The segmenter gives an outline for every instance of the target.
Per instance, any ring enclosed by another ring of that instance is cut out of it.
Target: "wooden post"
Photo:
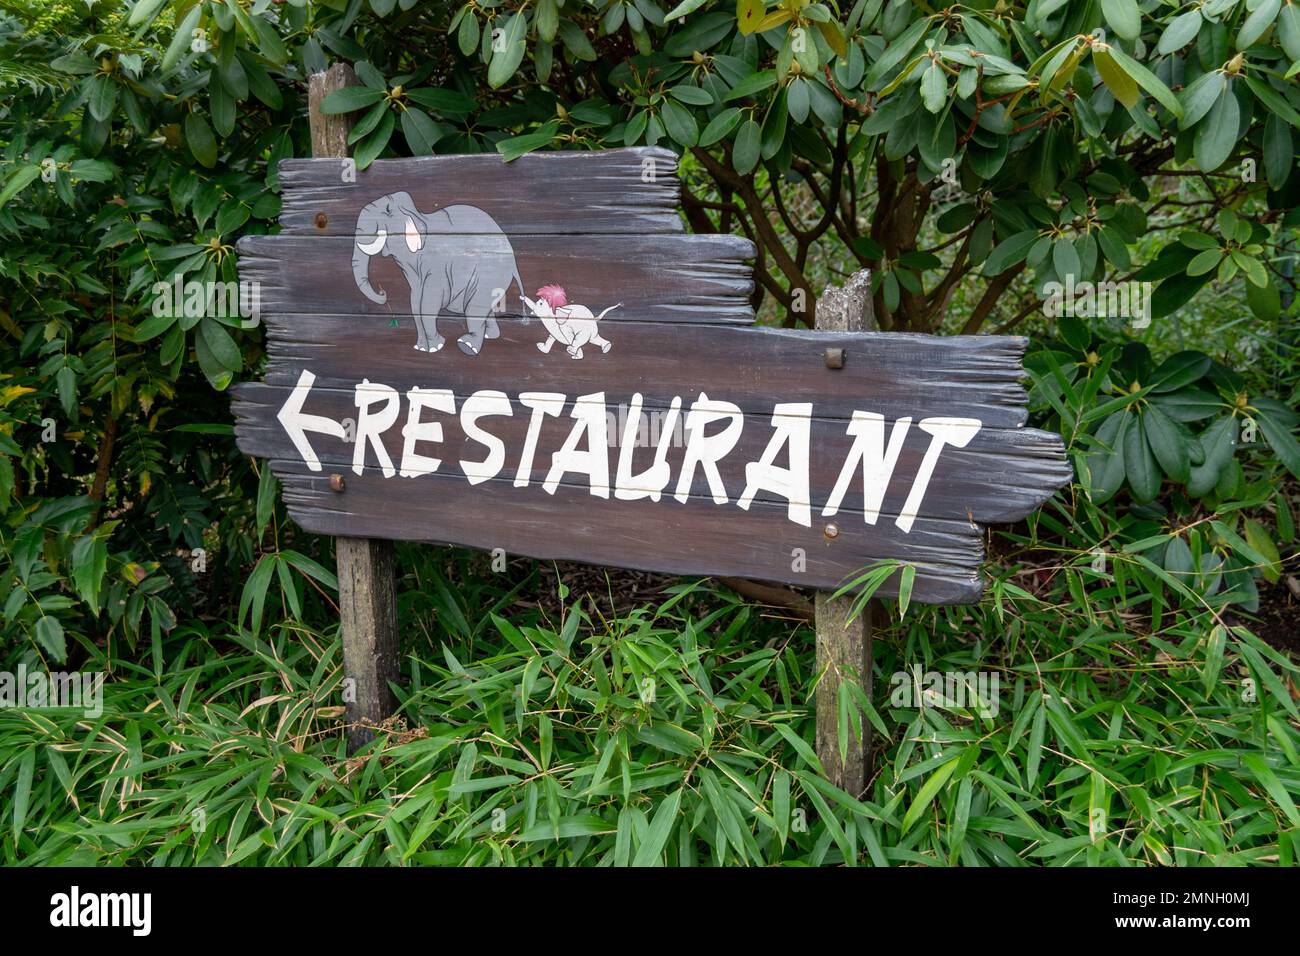
[[[850,727],[846,756],[841,760],[838,736],[838,700],[841,681],[857,673],[867,697],[871,696],[872,612],[875,601],[869,601],[858,616],[852,619],[853,596],[832,598],[831,593],[818,591],[815,601],[816,668],[822,676],[816,690],[816,751],[832,784],[857,797],[865,792],[870,761],[872,727],[867,717],[863,715],[863,740],[859,743]],[[862,270],[851,276],[843,287],[828,286],[816,306],[816,327],[820,330],[858,332],[875,330],[869,270]],[[854,357],[850,354],[844,360],[851,363]]]
[[[343,645],[345,687],[348,721],[348,751],[350,755],[373,738],[373,732],[365,725],[385,720],[397,707],[390,685],[399,675],[397,640],[395,578],[392,543],[387,540],[340,537],[336,539],[340,608],[340,632]],[[347,157],[350,152],[347,138],[353,126],[354,114],[323,114],[319,105],[327,94],[359,82],[350,66],[339,62],[323,73],[312,74],[309,79],[309,115],[313,157]]]

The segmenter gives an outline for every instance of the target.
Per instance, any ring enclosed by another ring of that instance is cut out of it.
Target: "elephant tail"
[[[605,315],[614,309],[622,307],[622,303],[620,302],[605,309],[596,317],[596,321],[598,322],[604,319]]]
[[[520,296],[527,296],[527,291],[523,283],[516,265],[513,275],[513,280],[519,291]],[[530,325],[532,317],[529,309],[525,308],[522,312],[522,316],[521,325]]]

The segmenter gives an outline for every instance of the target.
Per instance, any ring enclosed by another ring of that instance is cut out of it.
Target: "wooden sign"
[[[269,359],[264,381],[239,386],[235,406],[239,448],[270,460],[292,517],[307,530],[338,536],[425,540],[531,556],[685,574],[737,576],[829,589],[879,559],[896,558],[917,566],[913,599],[938,603],[974,602],[982,592],[983,523],[1012,521],[1028,513],[1071,477],[1059,436],[1027,428],[1020,338],[791,331],[753,326],[752,242],[740,237],[685,234],[677,209],[676,157],[664,149],[642,148],[589,153],[533,153],[508,164],[491,155],[379,160],[362,173],[339,158],[283,161],[281,235],[244,238],[239,245],[241,279],[259,282]]]

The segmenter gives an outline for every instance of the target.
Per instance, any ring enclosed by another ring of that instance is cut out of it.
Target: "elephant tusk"
[[[357,245],[358,249],[367,255],[372,256],[376,254],[382,249],[387,238],[386,230],[380,229],[376,235],[375,239],[369,243],[362,243],[359,239]]]

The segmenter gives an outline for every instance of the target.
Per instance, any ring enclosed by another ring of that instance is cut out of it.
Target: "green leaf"
[[[1216,485],[1223,470],[1233,458],[1237,441],[1237,421],[1232,416],[1224,415],[1211,424],[1198,438],[1204,454],[1203,464],[1193,466],[1187,486],[1188,493],[1194,497],[1200,497],[1208,493]]]
[[[392,110],[387,110],[375,130],[359,143],[354,151],[354,158],[359,169],[366,169],[385,149],[390,139],[396,122]]]
[[[475,99],[457,91],[438,88],[417,88],[406,92],[407,99],[438,113],[450,114],[458,116],[466,115],[475,110],[477,106]]]
[[[1273,23],[1277,16],[1281,7],[1281,0],[1261,0],[1258,4],[1242,23],[1236,38],[1236,46],[1238,50],[1245,50],[1256,42]]]
[[[522,842],[554,841],[555,840],[614,833],[618,827],[594,815],[559,817],[554,825],[549,821],[541,821],[523,831],[518,838]]]
[[[1127,480],[1135,500],[1141,503],[1153,500],[1158,493],[1161,481],[1155,457],[1149,445],[1143,417],[1136,417],[1130,421],[1124,436],[1124,461]]]
[[[205,5],[201,3],[195,3],[176,28],[172,40],[164,54],[161,64],[161,69],[165,72],[171,69],[179,60],[185,51],[189,49],[193,38],[193,30],[198,24]]]
[[[1179,122],[1180,129],[1190,128],[1206,115],[1215,104],[1227,85],[1227,79],[1225,75],[1215,70],[1201,75],[1182,92],[1183,115]]]
[[[1139,86],[1156,100],[1177,118],[1182,116],[1182,108],[1178,100],[1165,84],[1152,72],[1126,54],[1118,46],[1110,46],[1108,51],[1121,69],[1137,82]]]
[[[900,620],[906,613],[910,602],[916,575],[916,565],[907,564],[903,567],[900,577],[898,592],[898,597]]]
[[[108,121],[111,117],[118,98],[119,90],[118,85],[108,77],[101,74],[93,76],[90,80],[90,94],[87,105],[92,116],[96,119],[102,121]]]
[[[481,29],[476,16],[472,9],[465,12],[460,22],[457,32],[457,44],[463,56],[469,57],[478,49]]]
[[[343,114],[358,111],[385,98],[385,91],[365,86],[350,86],[331,92],[321,102],[321,112],[327,114]]]
[[[217,145],[212,129],[204,118],[196,112],[191,111],[186,116],[184,122],[184,131],[186,142],[195,159],[202,165],[208,168],[214,167],[217,159]]]
[[[673,794],[661,801],[656,810],[644,839],[638,848],[632,865],[636,867],[644,867],[658,864],[661,859],[661,854],[676,822],[681,802],[683,791],[679,788]]]
[[[44,615],[37,620],[35,628],[35,637],[38,644],[55,660],[60,663],[66,660],[67,654],[66,641],[63,626],[59,620],[51,615]]]
[[[668,90],[671,96],[683,103],[694,106],[709,106],[713,104],[713,97],[708,91],[696,86],[680,84]]]
[[[167,2],[167,0],[138,0],[132,10],[127,22],[128,26],[135,27],[153,20]]]
[[[432,155],[434,146],[446,132],[423,111],[409,107],[401,113],[401,122],[403,134],[414,156]]]
[[[787,91],[783,89],[777,93],[772,102],[762,126],[761,145],[761,154],[763,159],[768,160],[772,159],[780,149],[784,141],[785,137],[787,114]]]
[[[273,513],[278,482],[267,462],[262,462],[255,508],[255,525],[260,539]]]
[[[1197,351],[1182,351],[1171,356],[1161,364],[1151,376],[1148,383],[1155,394],[1175,391],[1201,379],[1211,369],[1212,361],[1209,356]]]
[[[1281,558],[1277,545],[1260,522],[1254,519],[1246,518],[1243,524],[1244,535],[1247,543],[1263,560],[1262,574],[1270,583],[1275,583],[1280,579],[1281,567]]]
[[[1157,53],[1167,55],[1181,49],[1196,38],[1202,24],[1202,17],[1199,9],[1194,9],[1173,18],[1166,27],[1157,45]]]
[[[1101,0],[1101,8],[1106,21],[1115,32],[1124,39],[1131,42],[1138,38],[1141,26],[1139,12],[1136,0]]]
[[[527,16],[521,12],[511,16],[498,39],[493,40],[493,53],[489,66],[487,76],[489,86],[495,89],[500,87],[514,75],[523,58],[525,50],[525,35],[527,27]]]
[[[1174,421],[1154,405],[1148,405],[1142,413],[1143,425],[1148,444],[1161,468],[1173,481],[1185,484],[1190,476],[1190,457],[1188,441]]]
[[[665,129],[670,137],[683,146],[688,148],[697,144],[699,136],[699,130],[695,118],[687,108],[672,100],[665,100],[660,107],[660,115]]]
[[[997,276],[1012,266],[1024,260],[1030,249],[1039,237],[1039,230],[1032,228],[1013,234],[993,249],[984,262],[983,275],[990,277]]]
[[[71,556],[73,584],[78,593],[89,606],[93,615],[98,616],[100,608],[100,592],[107,566],[108,551],[106,542],[99,535],[91,534],[79,538],[73,547]]]
[[[13,837],[15,846],[20,844],[29,806],[36,758],[36,745],[31,745],[25,750],[18,764],[18,770],[13,793]]]
[[[946,76],[938,60],[933,60],[923,73],[920,82],[920,86],[922,101],[926,109],[932,113],[939,113],[943,108],[947,100],[947,81]]]
[[[1247,283],[1245,288],[1247,304],[1256,317],[1266,322],[1270,322],[1276,319],[1281,311],[1281,298],[1279,289],[1270,275],[1267,285],[1261,287],[1257,286],[1252,283]]]
[[[742,113],[740,109],[735,107],[729,107],[721,112],[708,123],[699,138],[698,145],[702,147],[712,146],[728,136],[740,123]]]
[[[41,171],[39,165],[19,166],[5,184],[4,188],[0,192],[0,209],[11,199],[38,178]]]
[[[1063,282],[1071,275],[1077,279],[1081,276],[1081,266],[1078,254],[1071,240],[1067,238],[1061,238],[1052,243],[1052,257],[1053,267],[1059,279]]]
[[[1243,762],[1257,783],[1260,784],[1281,810],[1293,828],[1300,828],[1300,813],[1297,809],[1287,788],[1261,757],[1254,753],[1247,753],[1242,756]]]
[[[1271,412],[1260,409],[1257,416],[1257,423],[1265,438],[1282,463],[1293,476],[1300,478],[1300,444],[1293,435],[1287,423]]]
[[[681,0],[683,1],[673,8],[664,18],[665,23],[681,18],[701,7],[707,0]]]
[[[740,126],[735,139],[732,155],[732,163],[737,173],[741,175],[748,175],[755,167],[759,159],[761,139],[761,127],[752,119],[747,119]]]
[[[942,788],[955,769],[962,757],[958,756],[949,760],[938,768],[923,784],[904,816],[900,832],[905,835],[911,828],[928,810],[933,799]]]
[[[1239,118],[1239,107],[1230,85],[1225,85],[1205,119],[1197,126],[1194,141],[1194,154],[1198,167],[1205,172],[1211,172],[1217,169],[1228,159],[1238,142]]]
[[[1269,111],[1284,118],[1294,127],[1300,128],[1300,114],[1278,93],[1269,84],[1249,76],[1242,77],[1251,91]]]
[[[1291,174],[1295,157],[1293,138],[1290,128],[1282,117],[1276,114],[1269,114],[1265,120],[1264,135],[1264,163],[1267,180],[1275,190],[1281,190]]]
[[[1093,60],[1104,83],[1118,101],[1127,108],[1131,108],[1137,103],[1139,91],[1138,84],[1121,68],[1107,50],[1094,49]]]
[[[561,20],[559,26],[559,32],[564,45],[574,57],[585,62],[592,62],[597,59],[597,55],[586,34],[575,22],[566,18]]]

